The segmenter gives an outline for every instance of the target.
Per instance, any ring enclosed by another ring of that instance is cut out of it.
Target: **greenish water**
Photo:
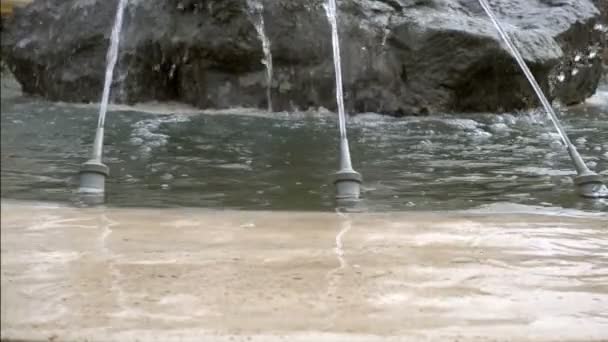
[[[107,206],[169,207],[173,206],[278,210],[331,210],[335,207],[331,173],[337,170],[337,123],[334,115],[326,113],[280,113],[272,115],[254,111],[235,110],[233,114],[184,113],[180,114],[152,114],[134,110],[112,110],[107,117],[105,159],[112,172],[107,185]],[[496,202],[503,202],[604,211],[608,208],[607,202],[581,199],[574,194],[571,178],[574,172],[568,157],[550,123],[543,113],[527,113],[458,115],[438,115],[396,119],[373,114],[358,114],[349,121],[349,137],[355,169],[363,174],[365,180],[362,206],[371,211],[465,209]],[[79,165],[89,157],[97,115],[96,107],[54,103],[17,95],[3,97],[1,105],[2,160],[1,183],[2,198],[67,202],[74,201]],[[582,155],[596,171],[608,178],[608,99],[606,92],[601,92],[588,104],[562,111],[563,122]]]

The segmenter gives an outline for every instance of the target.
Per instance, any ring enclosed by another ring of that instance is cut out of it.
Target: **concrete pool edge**
[[[608,293],[597,286],[597,273],[591,270],[602,263],[591,256],[608,239],[608,217],[582,213],[583,217],[525,214],[467,213],[378,213],[341,216],[334,213],[209,211],[192,209],[131,209],[103,208],[81,209],[45,203],[2,201],[2,341],[17,341],[284,341],[503,341],[598,341],[607,339],[608,323],[602,318],[601,309],[608,301]]]

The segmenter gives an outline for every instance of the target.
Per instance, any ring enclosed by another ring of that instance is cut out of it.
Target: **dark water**
[[[337,122],[332,114],[306,113],[266,115],[258,112],[238,111],[250,115],[168,114],[153,114],[128,110],[110,112],[107,118],[105,160],[112,173],[107,185],[107,204],[111,206],[150,207],[184,206],[193,207],[285,210],[332,210],[335,206],[330,174],[337,169]],[[506,202],[603,211],[608,210],[607,202],[581,199],[574,194],[571,177],[574,172],[568,157],[550,123],[542,112],[513,114],[439,115],[421,118],[388,118],[373,114],[361,114],[350,119],[349,131],[354,167],[363,174],[365,181],[362,205],[372,211],[396,210],[463,209],[495,202]],[[1,193],[3,198],[52,201],[74,201],[79,165],[89,157],[97,115],[97,108],[53,103],[17,95],[2,97],[2,150]],[[590,104],[562,111],[563,122],[582,155],[594,170],[608,177],[608,95],[601,93]]]

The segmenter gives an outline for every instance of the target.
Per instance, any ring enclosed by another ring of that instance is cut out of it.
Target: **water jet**
[[[102,162],[105,119],[106,116],[114,68],[118,58],[118,51],[120,40],[120,33],[122,26],[124,11],[128,0],[119,0],[114,26],[112,30],[110,46],[108,51],[104,87],[99,112],[99,117],[93,146],[91,159],[81,165],[80,174],[80,184],[78,192],[82,194],[103,195],[105,192],[105,181],[109,174],[109,168]]]
[[[570,140],[562,125],[561,125],[553,107],[545,95],[520,53],[496,16],[490,6],[487,0],[479,0],[482,7],[493,23],[503,41],[517,62],[520,68],[529,82],[541,103],[558,132],[565,146],[577,172],[574,182],[577,188],[577,192],[580,196],[588,198],[608,198],[608,189],[601,179],[599,175],[589,169],[575,147]]]
[[[360,188],[362,181],[362,176],[352,168],[348,139],[347,140],[346,119],[343,96],[343,88],[340,50],[337,21],[337,8],[335,0],[328,0],[327,4],[324,5],[328,19],[330,23],[332,34],[333,55],[336,83],[336,95],[339,119],[340,147],[340,170],[334,174],[334,183],[336,187],[336,199],[340,201],[359,199],[360,193]]]

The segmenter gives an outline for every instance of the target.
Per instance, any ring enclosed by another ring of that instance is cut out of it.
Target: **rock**
[[[603,64],[604,78],[605,82],[608,81],[608,0],[594,0],[594,3],[601,13],[600,21],[597,25],[596,28],[603,32],[601,39],[601,44]]]
[[[607,51],[606,39],[608,35],[608,24],[606,20],[608,0],[593,0],[604,11],[591,27],[580,23],[575,24],[569,31],[559,35],[558,40],[564,52],[564,56],[552,74],[551,81],[555,87],[552,91],[553,96],[566,104],[573,104],[581,102],[586,98],[594,94],[602,75],[603,69],[602,60],[607,61],[606,56],[601,55]],[[566,76],[564,81],[555,80],[561,75]]]
[[[526,108],[538,105],[534,94],[476,0],[341,0],[339,17],[346,106],[350,112],[377,112],[395,115],[422,115],[433,112],[500,111]],[[113,101],[126,102],[177,100],[203,108],[223,108],[235,106],[266,107],[266,81],[262,47],[245,0],[132,0],[126,12],[119,62],[113,86]],[[38,0],[24,8],[17,10],[3,32],[2,47],[8,64],[26,92],[64,101],[98,101],[102,88],[106,53],[116,8],[116,0]],[[589,58],[573,63],[577,55],[602,40],[601,33],[593,28],[600,21],[600,13],[591,0],[492,0],[491,4],[512,35],[538,80],[551,97],[566,103],[576,103],[593,94],[599,80],[600,58]],[[273,56],[274,71],[272,94],[275,111],[322,107],[336,109],[330,32],[322,0],[265,0],[263,13]]]

